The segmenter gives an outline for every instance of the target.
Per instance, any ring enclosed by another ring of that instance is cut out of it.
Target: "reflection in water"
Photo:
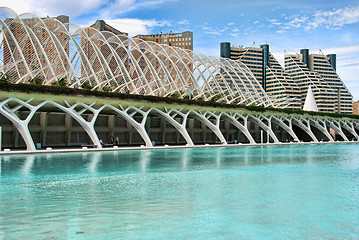
[[[90,161],[87,165],[87,168],[90,173],[96,173],[99,162],[101,162],[102,158],[102,153],[100,152],[94,152],[94,153],[90,155]]]
[[[141,152],[140,157],[141,155],[140,165],[142,172],[145,173],[151,161],[151,155],[152,155],[151,151],[143,150],[139,151]]]
[[[179,159],[182,159],[182,168],[183,170],[187,170],[188,164],[191,164],[190,156],[191,152],[190,154],[190,149],[186,149],[188,148],[184,149],[182,149],[184,150],[180,152],[182,152],[182,157]]]
[[[221,164],[221,154],[222,150],[221,152],[220,150],[216,152],[216,164],[217,168],[220,168]]]
[[[280,146],[194,149],[180,149],[98,152],[64,154],[28,155],[0,157],[1,163],[0,200],[0,238],[9,239],[77,239],[82,237],[86,239],[198,239],[200,235],[204,240],[215,237],[227,239],[272,239],[350,239],[358,234],[359,185],[357,175],[359,165],[356,157],[359,153],[357,145]]]
[[[46,155],[46,161],[52,161],[54,154],[49,154],[51,153],[47,154]]]
[[[28,176],[33,166],[35,159],[36,155],[26,155],[26,159],[20,170],[21,174],[25,176]]]

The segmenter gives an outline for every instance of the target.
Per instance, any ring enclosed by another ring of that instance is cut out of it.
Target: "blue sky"
[[[18,13],[33,12],[40,16],[52,16],[64,14],[70,16],[70,21],[87,27],[98,19],[102,19],[122,31],[128,32],[132,36],[136,34],[153,34],[161,32],[166,33],[170,31],[179,32],[188,30],[194,32],[194,50],[219,56],[219,43],[225,41],[235,45],[251,46],[254,42],[257,46],[264,43],[269,43],[271,51],[279,61],[283,63],[284,50],[290,53],[296,53],[302,48],[309,48],[311,53],[317,53],[321,50],[324,54],[337,53],[337,70],[340,76],[353,95],[355,100],[359,100],[359,2],[354,0],[330,1],[318,0],[314,1],[310,0],[270,0],[266,1],[256,0],[224,0],[218,1],[208,0],[97,0],[1,0],[1,5],[10,7]]]

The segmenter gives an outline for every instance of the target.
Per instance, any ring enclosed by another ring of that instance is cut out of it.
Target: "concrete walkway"
[[[195,148],[199,148],[222,147],[241,147],[256,146],[293,145],[305,145],[328,144],[335,144],[340,143],[338,144],[345,143],[345,144],[352,143],[359,143],[359,142],[355,141],[349,142],[340,141],[335,143],[331,142],[302,142],[296,143],[292,142],[286,143],[280,143],[246,144],[230,144],[224,145],[220,144],[216,144],[208,145],[210,144],[202,145],[196,145],[192,146],[180,145],[172,146],[168,145],[160,146],[147,147],[143,146],[137,147],[111,147],[99,149],[97,148],[88,148],[84,147],[82,148],[60,149],[55,149],[49,148],[42,150],[15,150],[11,151],[7,149],[3,151],[0,151],[0,155],[8,155],[31,154],[38,154],[47,153],[45,154],[54,153],[62,153],[85,152],[89,152],[112,151],[135,150],[147,150],[168,149],[172,149]]]

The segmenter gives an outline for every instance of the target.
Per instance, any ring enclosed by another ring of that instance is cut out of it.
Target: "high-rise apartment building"
[[[283,108],[299,109],[301,108],[300,101],[300,91],[298,87],[288,75],[287,75],[282,67],[270,52],[268,44],[264,44],[259,47],[252,46],[250,47],[244,48],[240,46],[230,46],[230,43],[226,42],[221,44],[220,53],[222,57],[240,61],[248,67],[271,99],[275,106]]]
[[[351,94],[336,72],[336,54],[331,54],[326,56],[323,54],[309,54],[309,49],[301,49],[300,53],[293,55],[285,54],[285,70],[288,74],[297,84],[301,91],[301,100],[303,105],[304,103],[308,87],[311,86],[316,100],[319,111],[324,111],[351,114],[352,112],[352,105],[353,103]]]
[[[10,27],[3,32],[5,36],[3,39],[3,55],[4,65],[12,69],[4,69],[12,74],[18,80],[16,81],[25,82],[29,80],[29,76],[25,76],[25,74],[31,72],[37,77],[48,78],[61,76],[69,66],[68,58],[69,52],[69,38],[64,32],[60,24],[64,24],[69,22],[69,17],[62,15],[57,17],[35,18],[29,18],[17,19],[9,18],[5,19],[5,23]],[[62,47],[68,56],[59,56],[57,49]],[[46,69],[46,66],[52,64],[51,72],[44,70],[37,72],[37,69]],[[34,39],[30,37],[33,33],[41,43],[36,42]],[[55,34],[59,42],[55,42],[51,34]],[[19,42],[19,46],[15,46],[15,42]],[[34,54],[39,52],[43,54]]]

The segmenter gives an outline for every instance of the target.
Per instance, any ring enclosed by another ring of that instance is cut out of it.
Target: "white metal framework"
[[[64,23],[54,18],[40,18],[33,14],[29,13],[19,15],[10,9],[2,7],[0,11],[0,57],[0,71],[13,83],[28,83],[38,78],[45,85],[58,84],[62,82],[73,88],[83,88],[134,94],[165,96],[175,95],[182,98],[189,95],[194,99],[212,100],[234,104],[273,106],[272,102],[251,72],[243,63],[175,47],[149,42],[136,38],[131,38],[124,35],[116,35],[112,32],[102,31],[87,27],[81,27],[72,23]]]
[[[47,100],[33,104],[31,99],[26,101],[16,98],[0,99],[0,124],[4,127],[3,131],[13,131],[14,127],[22,138],[28,150],[36,150],[35,141],[46,141],[46,136],[52,126],[52,131],[56,130],[59,134],[53,135],[59,141],[60,131],[67,131],[70,136],[73,128],[80,128],[86,133],[92,145],[102,149],[99,135],[101,130],[109,126],[102,126],[96,130],[96,123],[101,118],[107,118],[110,122],[114,122],[112,116],[117,116],[121,118],[138,133],[145,147],[153,147],[153,138],[151,138],[151,127],[149,123],[154,116],[168,122],[161,127],[172,126],[184,140],[184,144],[188,146],[195,146],[193,133],[207,127],[209,133],[213,133],[218,139],[218,144],[226,145],[232,143],[235,139],[230,138],[224,122],[229,123],[244,136],[244,143],[256,144],[263,143],[299,142],[303,141],[312,142],[335,142],[335,136],[343,142],[359,141],[359,122],[355,119],[338,119],[327,117],[312,117],[300,115],[294,116],[285,116],[270,114],[219,112],[169,109],[165,108],[163,110],[153,107],[143,110],[137,107],[131,106],[125,108],[120,105],[116,106],[105,104],[95,107],[95,103],[91,104],[78,103],[70,104],[68,102],[60,103],[51,100]],[[47,117],[52,111],[59,115],[67,116],[77,122],[78,126],[73,125],[67,120],[64,128],[61,124],[48,126]],[[196,127],[189,122],[195,119],[203,124]],[[29,123],[38,117],[39,125],[33,125]],[[36,137],[35,130],[40,130],[42,138]],[[10,138],[3,138],[5,144],[12,140]],[[162,133],[166,133],[166,129],[161,129]],[[242,144],[239,139],[234,142]],[[252,129],[249,125],[257,126]],[[104,113],[105,109],[111,113]],[[163,144],[170,144],[163,140]],[[202,144],[206,144],[205,139]],[[263,136],[264,132],[267,137]]]

